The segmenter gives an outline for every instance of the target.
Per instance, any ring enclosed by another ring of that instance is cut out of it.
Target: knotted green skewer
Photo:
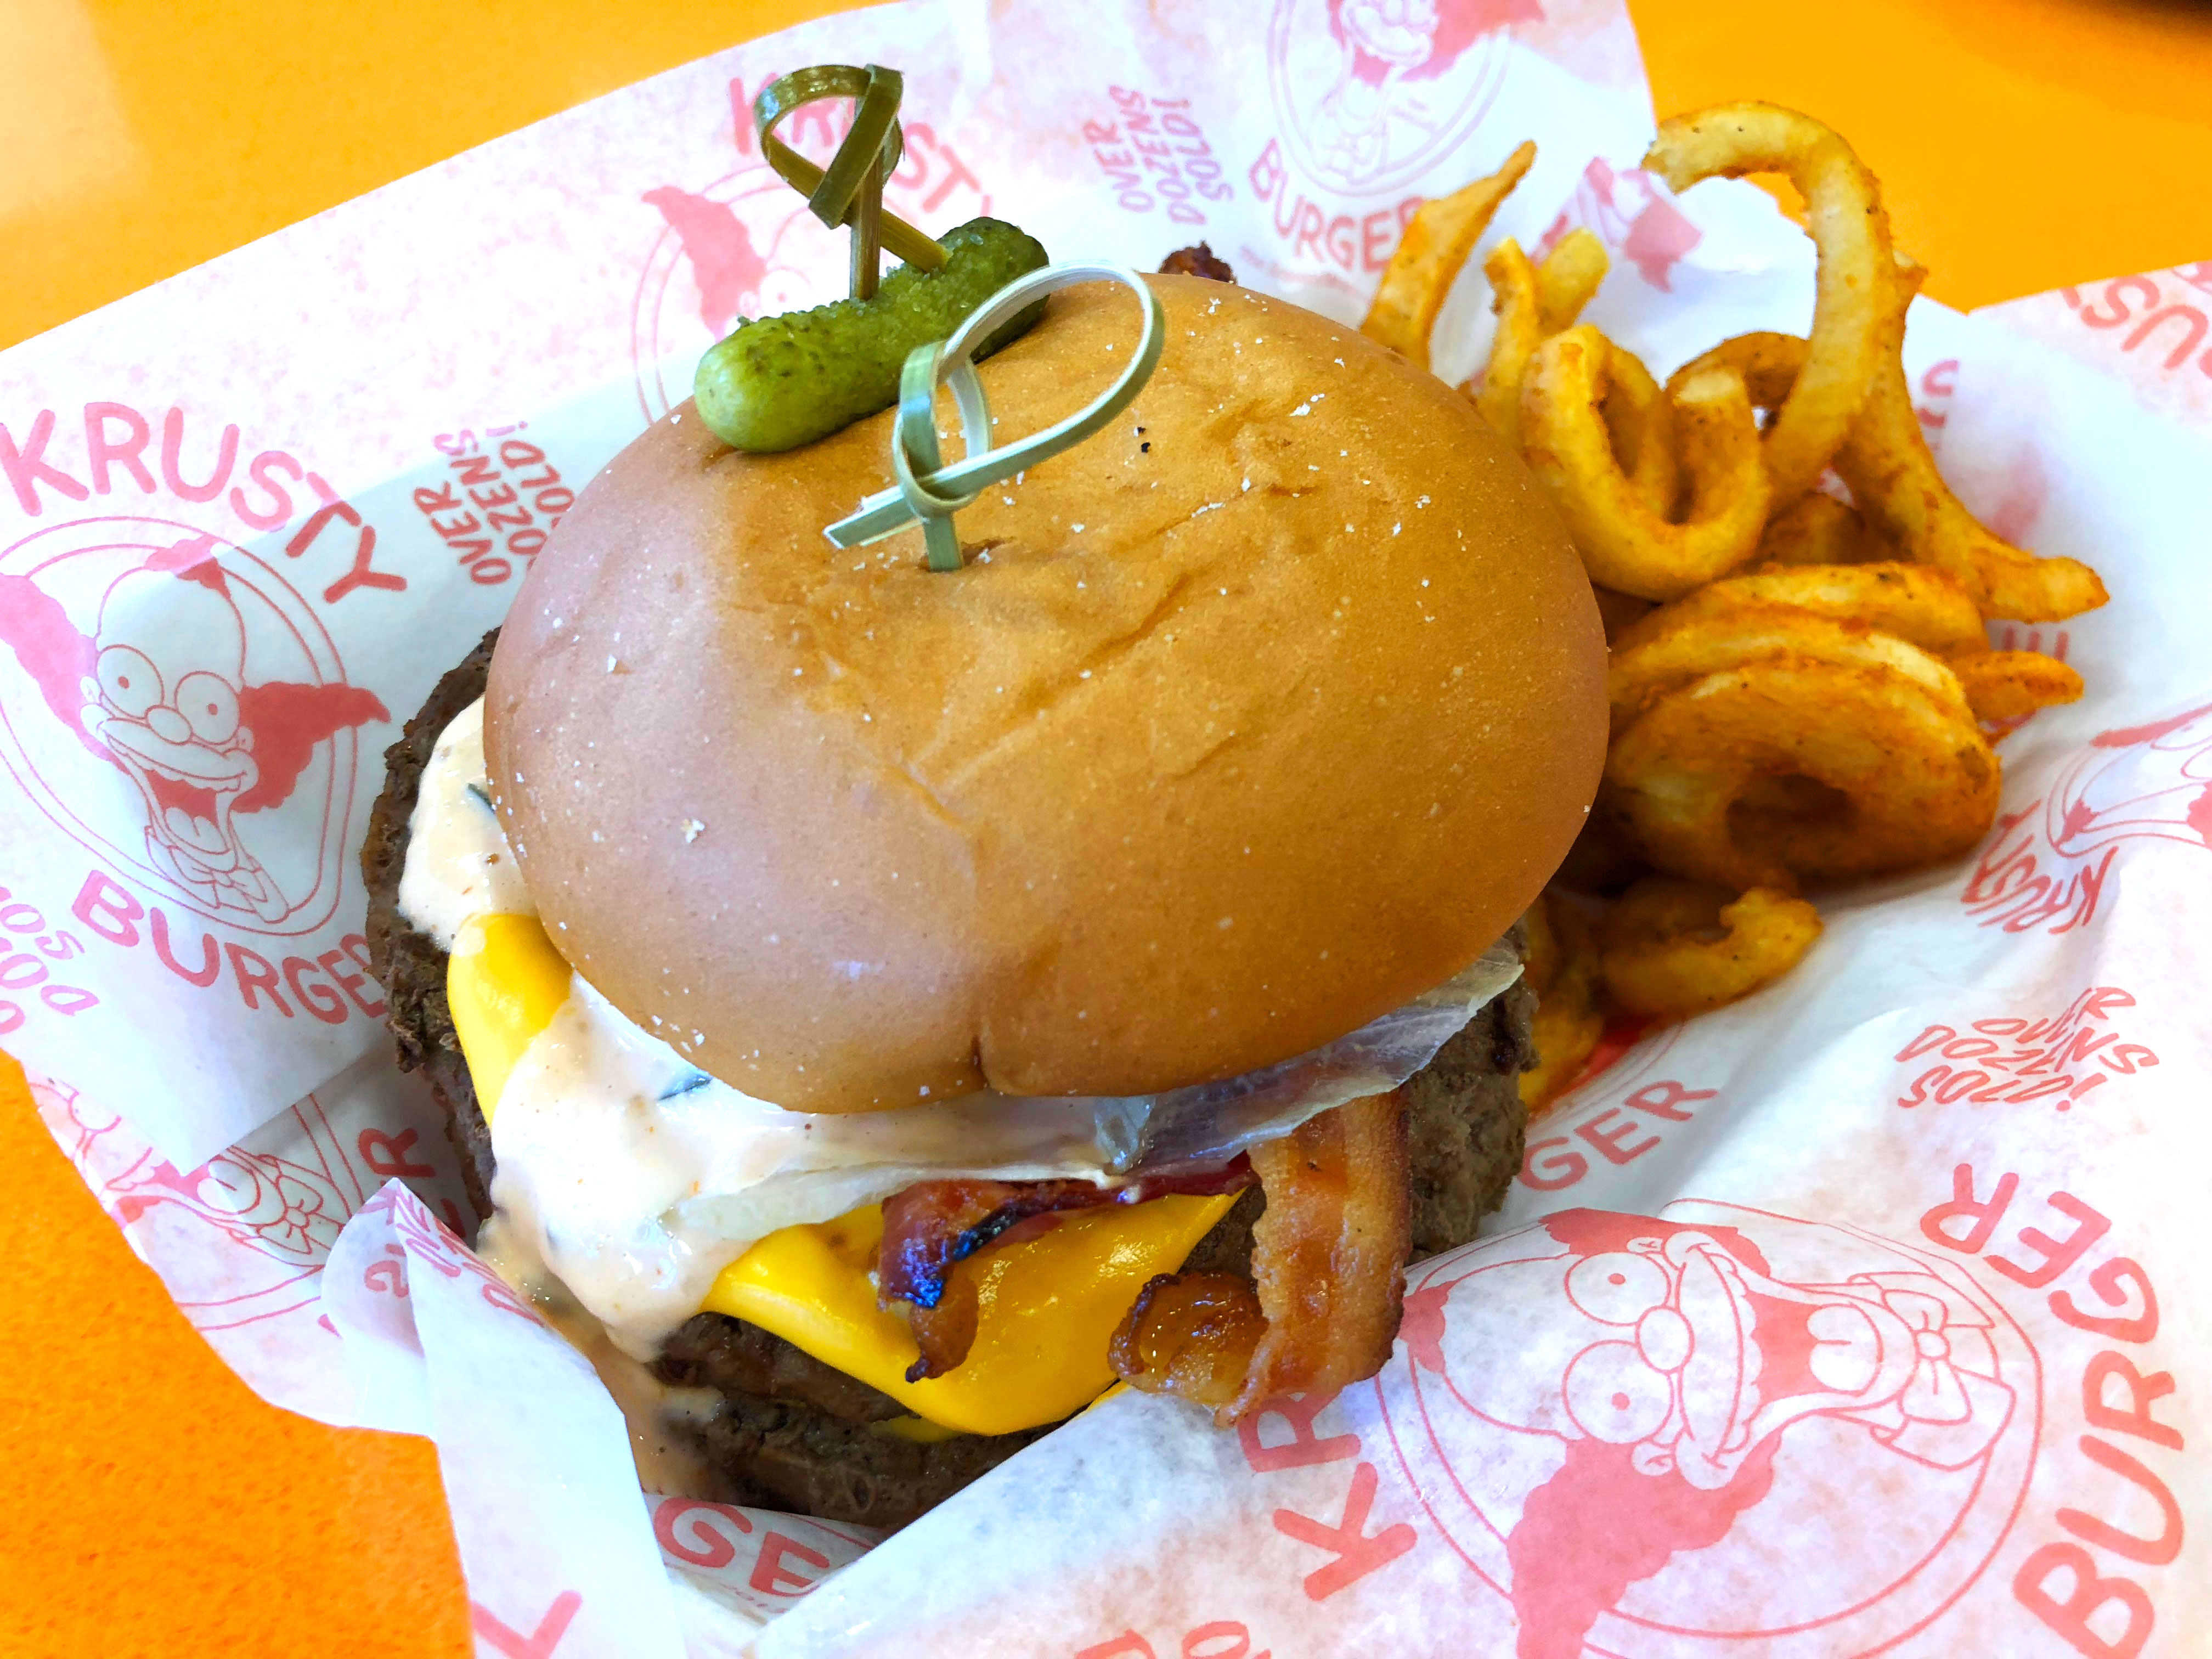
[[[826,527],[825,537],[842,549],[872,543],[920,520],[931,569],[957,570],[962,563],[951,515],[972,504],[981,489],[1037,464],[1094,434],[1129,404],[1158,365],[1164,342],[1164,310],[1144,278],[1131,268],[1105,264],[1070,264],[1047,267],[1010,282],[965,321],[949,340],[917,346],[902,366],[898,416],[891,433],[895,487],[866,498],[853,514]],[[1143,312],[1139,337],[1128,365],[1108,389],[1081,410],[1036,434],[997,448],[990,447],[992,413],[972,363],[981,342],[1057,289],[1093,281],[1117,281],[1135,294]],[[960,416],[967,457],[950,467],[943,466],[933,410],[933,395],[939,382],[950,385]]]
[[[901,365],[915,346],[945,336],[1010,278],[1047,263],[1042,246],[1013,226],[981,218],[948,232],[939,243],[882,208],[882,191],[902,150],[896,115],[903,77],[879,66],[821,65],[783,76],[760,93],[753,109],[764,155],[778,175],[807,195],[809,208],[825,225],[852,227],[850,297],[811,309],[741,323],[702,357],[695,377],[695,398],[701,418],[724,441],[749,453],[778,453],[817,441],[896,401]],[[774,135],[777,124],[806,103],[830,96],[857,100],[854,125],[826,168],[817,167]],[[1011,319],[982,350],[994,349],[1034,322],[1035,313]],[[879,276],[879,243],[906,262],[886,276]]]

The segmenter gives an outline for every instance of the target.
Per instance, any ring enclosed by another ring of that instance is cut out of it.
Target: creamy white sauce
[[[459,713],[441,733],[421,777],[398,894],[399,908],[410,923],[449,951],[461,926],[472,916],[490,914],[537,914],[491,807],[483,747],[482,700]]]
[[[476,1250],[512,1287],[529,1299],[549,1324],[591,1363],[623,1415],[641,1489],[653,1494],[702,1498],[720,1497],[719,1484],[704,1455],[699,1432],[721,1404],[722,1395],[712,1388],[672,1388],[659,1381],[643,1363],[614,1346],[603,1327],[568,1294],[528,1247],[517,1242],[504,1217],[496,1214],[481,1228]]]
[[[1521,969],[1512,953],[1495,949],[1453,981],[1337,1042],[1258,1073],[1157,1096],[1124,1098],[1013,1097],[985,1092],[892,1112],[809,1115],[756,1099],[707,1074],[624,1016],[579,974],[566,1002],[516,1062],[493,1115],[495,1227],[509,1255],[544,1265],[623,1352],[644,1358],[701,1306],[718,1273],[757,1240],[786,1225],[825,1221],[924,1179],[967,1176],[1014,1181],[1075,1177],[1108,1184],[1141,1166],[1219,1163],[1345,1102],[1391,1089],[1420,1067]],[[481,708],[458,719],[432,763],[446,775],[425,782],[414,818],[400,903],[412,925],[448,942],[468,916],[493,908],[530,914],[526,893],[495,906],[486,896],[514,871],[495,819],[466,786],[482,780]]]

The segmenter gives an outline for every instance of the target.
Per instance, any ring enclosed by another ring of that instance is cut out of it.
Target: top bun
[[[1156,373],[1121,419],[957,515],[966,568],[929,572],[916,529],[853,552],[833,549],[821,530],[890,481],[888,411],[800,451],[755,457],[724,447],[685,405],[631,443],[585,490],[523,585],[489,672],[486,745],[497,810],[556,945],[626,1014],[743,1092],[803,1111],[881,1110],[988,1088],[1021,1095],[1147,1093],[1263,1067],[1343,1035],[1462,970],[1515,921],[1563,859],[1596,789],[1607,736],[1604,644],[1595,600],[1565,532],[1534,482],[1459,392],[1340,324],[1231,285],[1163,276],[1166,347]],[[980,370],[1004,433],[1033,430],[1080,407],[1128,360],[1137,322],[1127,290],[1094,283],[1054,295],[1041,325]]]

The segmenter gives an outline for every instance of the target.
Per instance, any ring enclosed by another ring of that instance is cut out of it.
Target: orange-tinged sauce
[[[975,1286],[980,1302],[976,1340],[964,1362],[946,1376],[909,1384],[904,1374],[919,1352],[904,1319],[878,1306],[874,1273],[883,1227],[881,1206],[872,1204],[828,1222],[787,1226],[758,1241],[716,1279],[703,1307],[752,1322],[906,1404],[925,1425],[993,1435],[1054,1422],[1080,1409],[1115,1381],[1106,1352],[1113,1331],[1145,1284],[1156,1274],[1172,1273],[1235,1200],[1231,1196],[1171,1196],[1059,1216],[1044,1233],[957,1264],[955,1275]],[[488,1119],[521,1054],[553,1019],[568,994],[572,973],[534,917],[493,915],[472,918],[459,928],[448,964],[447,991],[455,1028]]]

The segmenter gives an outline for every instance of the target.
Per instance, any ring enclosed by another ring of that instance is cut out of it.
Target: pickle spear
[[[694,382],[697,411],[711,430],[732,447],[751,453],[779,453],[813,442],[897,402],[902,365],[913,348],[950,337],[965,319],[1010,281],[1048,263],[1043,246],[1013,225],[987,217],[961,224],[939,239],[948,257],[934,271],[904,264],[888,274],[871,298],[838,300],[811,309],[743,322],[702,358]],[[1027,331],[1043,312],[1042,299],[994,333],[975,356],[986,356]]]

